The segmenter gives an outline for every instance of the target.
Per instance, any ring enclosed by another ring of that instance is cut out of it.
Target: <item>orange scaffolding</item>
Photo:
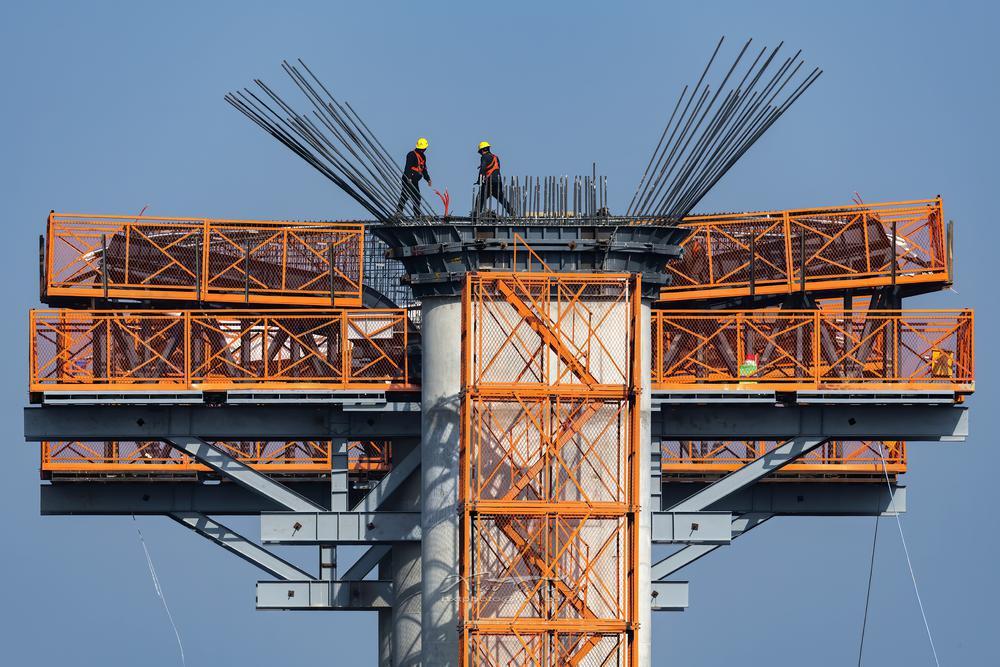
[[[352,307],[362,305],[363,224],[289,222],[63,214],[54,212],[49,215],[45,251],[44,298],[169,300],[176,301]]]
[[[665,391],[709,387],[720,389],[799,391],[817,390],[894,391],[947,391],[962,395],[974,391],[973,314],[971,310],[850,311],[829,309],[812,311],[763,310],[739,311],[653,311],[653,390]]]
[[[798,479],[803,475],[876,476],[880,479],[884,472],[891,476],[906,473],[906,447],[903,441],[830,441],[774,473],[773,478],[794,476]],[[737,441],[661,441],[661,468],[665,477],[684,478],[695,475],[724,475],[748,464],[781,445],[782,441],[741,440]]]
[[[381,390],[410,389],[408,367],[408,323],[405,310],[355,310],[233,311],[105,311],[37,310],[30,313],[30,390],[36,392],[62,390],[85,391],[112,391],[187,390],[210,391],[269,389]]]
[[[43,473],[62,472],[92,472],[143,475],[150,473],[207,472],[211,470],[183,452],[162,441],[103,441],[97,442],[71,441],[47,442],[41,444],[41,469]],[[319,441],[212,441],[239,462],[263,472],[284,473],[330,473],[332,462],[333,444],[331,440]],[[349,471],[367,476],[388,471],[391,466],[391,449],[386,442],[352,441],[347,444]]]
[[[940,198],[905,202],[765,212],[687,217],[682,224],[693,231],[682,243],[685,251],[681,260],[667,264],[673,283],[660,292],[661,301],[682,302],[761,295],[789,294],[801,291],[818,292],[857,291],[892,285],[939,289],[951,283],[949,247]]]
[[[462,401],[460,511],[460,656],[463,665],[634,665],[636,660],[639,479],[639,421],[635,403],[639,380],[639,279],[621,275],[482,273],[468,276],[463,294]]]

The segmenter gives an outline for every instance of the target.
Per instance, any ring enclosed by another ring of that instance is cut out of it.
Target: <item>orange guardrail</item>
[[[360,224],[322,223],[61,214],[53,212],[48,219],[45,259],[45,290],[47,297],[178,300],[235,303],[284,304],[306,306],[360,306],[362,302],[362,280],[364,227]]]
[[[915,310],[893,311],[847,311],[829,310],[809,311],[754,310],[748,311],[653,311],[653,390],[727,389],[796,391],[811,390],[935,390],[965,394],[974,391],[973,314],[971,310],[949,311]]]
[[[35,310],[30,313],[31,343],[29,355],[30,389],[36,392],[59,390],[90,391],[202,390],[207,391],[274,389],[378,390],[409,388],[407,318],[404,310],[306,310],[259,312],[218,310],[169,312],[159,311],[109,311]]]
[[[905,202],[688,217],[682,223],[693,231],[682,243],[685,250],[683,258],[666,266],[672,277],[672,284],[661,291],[662,301],[688,301],[811,291],[860,289],[891,285],[911,285],[921,283],[950,284],[950,265],[941,198]]]
[[[780,469],[775,476],[804,473],[827,475],[883,475],[883,471],[891,476],[906,473],[906,447],[903,441],[830,441]],[[661,441],[661,469],[664,474],[680,476],[692,475],[725,474],[748,464],[781,445],[782,441]]]
[[[42,443],[41,456],[41,468],[43,472],[96,472],[132,474],[183,472],[210,472],[209,468],[183,452],[161,441],[47,441]],[[326,441],[213,441],[216,445],[238,460],[257,470],[268,472],[330,472],[332,464],[333,442]],[[347,443],[349,471],[367,476],[388,471],[391,466],[389,444],[384,442],[353,441]]]

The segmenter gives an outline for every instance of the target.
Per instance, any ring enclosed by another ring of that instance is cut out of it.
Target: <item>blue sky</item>
[[[281,59],[300,57],[359,110],[389,148],[402,154],[417,136],[427,136],[434,185],[449,187],[458,207],[467,206],[476,163],[475,143],[489,138],[510,174],[583,174],[594,159],[608,178],[613,209],[626,204],[681,86],[691,80],[720,35],[772,44],[784,40],[826,71],[822,78],[701,204],[700,212],[846,204],[856,190],[869,202],[943,196],[947,216],[956,221],[957,289],[910,302],[910,307],[977,307],[979,393],[974,399],[973,436],[966,444],[914,444],[910,449],[910,510],[903,523],[940,658],[947,665],[999,664],[1000,649],[991,633],[998,587],[990,433],[998,426],[992,377],[999,365],[989,332],[997,327],[992,270],[1000,240],[993,200],[998,174],[996,8],[988,2],[670,3],[511,2],[498,3],[97,3],[7,2],[0,9],[0,54],[4,65],[0,186],[8,257],[2,268],[8,289],[0,411],[7,460],[0,495],[5,532],[0,562],[6,576],[0,633],[6,664],[179,664],[173,637],[152,587],[131,518],[40,518],[37,514],[37,449],[22,441],[20,407],[26,402],[26,310],[37,303],[37,239],[48,211],[157,214],[252,218],[344,218],[360,212],[341,192],[223,103],[223,94],[256,78],[279,80]],[[867,575],[871,519],[785,519],[773,521],[684,571],[692,583],[690,611],[656,616],[656,663],[685,664],[854,665]],[[335,662],[369,665],[375,658],[375,616],[353,613],[261,613],[253,611],[255,569],[164,519],[139,519],[185,644],[189,664],[314,664],[332,654]],[[933,664],[894,525],[881,529],[864,664]]]

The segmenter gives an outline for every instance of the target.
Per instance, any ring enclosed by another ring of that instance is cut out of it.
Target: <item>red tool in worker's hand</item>
[[[433,190],[442,201],[444,208],[444,217],[449,217],[450,200],[450,196],[447,189],[445,191],[443,195],[439,190]]]

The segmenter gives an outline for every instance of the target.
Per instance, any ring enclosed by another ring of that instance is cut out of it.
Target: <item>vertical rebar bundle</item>
[[[545,219],[549,220],[590,218],[592,219],[610,217],[607,201],[607,177],[596,173],[596,163],[591,175],[503,177],[502,182],[503,192],[513,214],[506,219]],[[498,218],[504,215],[494,198],[488,198],[484,212]],[[473,190],[473,202],[478,201],[478,191],[481,186],[477,185]]]

